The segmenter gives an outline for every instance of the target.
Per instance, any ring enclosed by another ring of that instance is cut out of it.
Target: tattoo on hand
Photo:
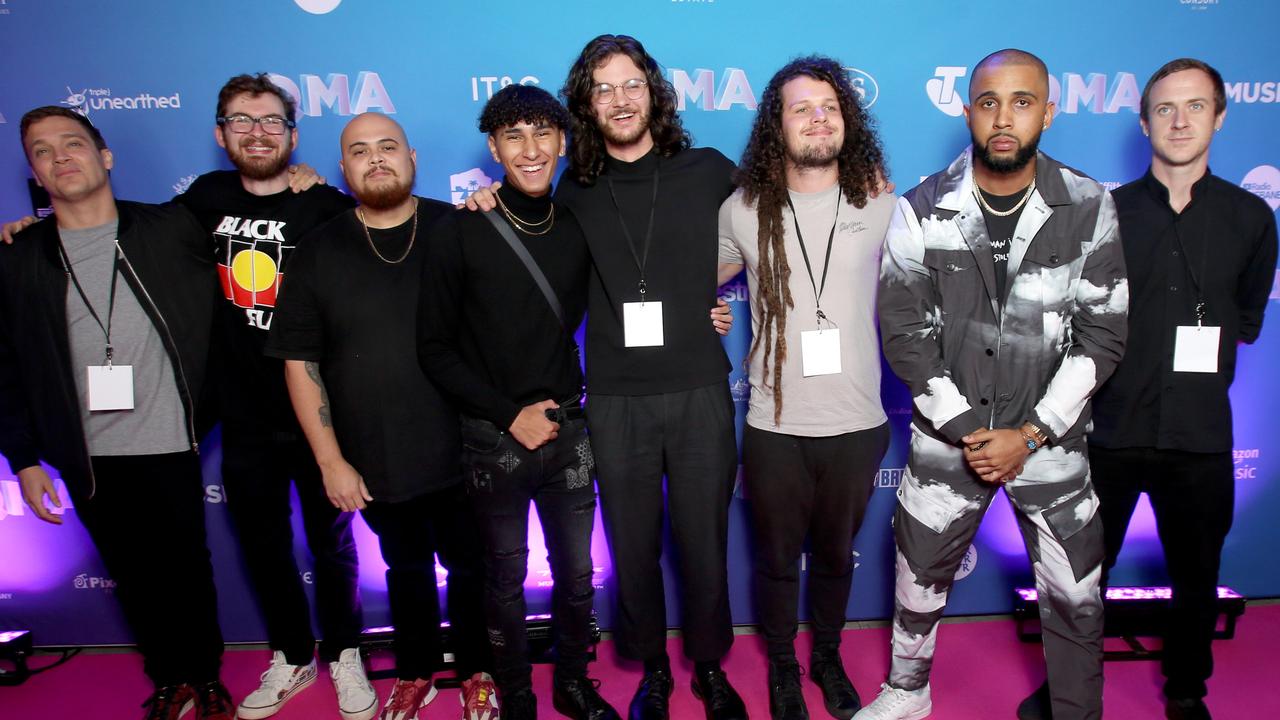
[[[317,362],[311,361],[305,361],[304,366],[309,378],[319,387],[321,394],[321,404],[318,410],[318,414],[323,427],[332,427],[331,412],[329,406],[329,399],[326,388],[319,372],[319,366]]]

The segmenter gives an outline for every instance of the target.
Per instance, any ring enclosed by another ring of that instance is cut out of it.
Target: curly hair
[[[593,72],[618,54],[627,56],[643,71],[651,100],[648,129],[659,154],[666,158],[692,146],[692,137],[684,128],[676,111],[677,96],[673,86],[664,76],[656,61],[635,38],[625,35],[603,34],[588,42],[571,68],[560,93],[568,108],[571,120],[569,149],[570,169],[572,176],[585,185],[593,185],[604,166],[606,154],[604,137],[598,123],[592,91],[595,84]]]
[[[267,73],[259,73],[255,75],[243,74],[230,78],[219,91],[216,113],[216,117],[221,117],[225,115],[228,104],[238,95],[245,94],[255,97],[268,94],[276,96],[281,102],[284,108],[286,120],[297,121],[297,103],[291,94],[273,82]]]
[[[875,195],[888,176],[883,149],[876,132],[874,120],[864,108],[841,63],[828,57],[808,56],[790,61],[772,77],[764,91],[752,129],[735,181],[743,191],[746,204],[755,206],[758,220],[758,288],[753,304],[763,332],[756,333],[749,356],[764,348],[763,370],[765,386],[772,385],[774,400],[774,421],[779,423],[783,404],[782,383],[782,366],[787,360],[786,326],[788,309],[794,306],[789,288],[790,270],[784,247],[785,229],[782,210],[788,201],[786,140],[782,130],[782,89],[789,81],[802,76],[827,83],[835,90],[844,126],[844,140],[836,158],[839,184],[844,198],[858,208],[865,207],[868,197]]]
[[[479,130],[487,134],[524,122],[534,125],[540,122],[545,122],[563,131],[567,131],[569,124],[569,117],[566,110],[554,96],[542,88],[517,84],[511,84],[498,91],[485,104],[478,121]]]

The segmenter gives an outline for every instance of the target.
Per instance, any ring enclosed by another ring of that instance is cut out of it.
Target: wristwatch
[[[1034,452],[1044,445],[1048,442],[1048,437],[1046,433],[1033,423],[1029,421],[1023,424],[1019,430],[1029,452]]]

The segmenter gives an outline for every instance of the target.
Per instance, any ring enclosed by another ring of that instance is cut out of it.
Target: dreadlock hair
[[[593,71],[604,65],[615,55],[625,55],[643,71],[651,103],[648,128],[658,152],[664,158],[691,147],[693,141],[676,112],[677,96],[673,86],[666,79],[656,61],[635,38],[625,35],[603,34],[589,41],[571,68],[560,93],[568,108],[571,120],[569,150],[570,174],[585,186],[594,184],[605,164],[606,153],[604,137],[598,123],[592,91],[595,85]]]
[[[753,311],[760,320],[761,331],[755,334],[749,359],[764,347],[763,372],[765,386],[773,385],[774,422],[779,423],[783,404],[782,367],[787,359],[786,326],[788,309],[794,306],[789,286],[790,270],[784,246],[785,229],[782,210],[788,201],[786,140],[782,130],[782,89],[789,81],[802,76],[827,83],[835,90],[844,126],[844,140],[836,158],[839,185],[844,198],[858,208],[865,207],[868,197],[875,195],[888,176],[882,146],[876,133],[874,120],[865,110],[841,63],[831,58],[814,55],[792,60],[773,76],[764,91],[746,148],[735,178],[736,183],[743,191],[745,204],[755,206],[758,220],[758,289],[753,301]]]

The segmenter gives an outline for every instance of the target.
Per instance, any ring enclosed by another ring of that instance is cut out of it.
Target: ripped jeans
[[[529,502],[534,502],[545,541],[553,583],[552,620],[556,652],[556,672],[565,678],[585,675],[594,592],[590,546],[595,514],[594,459],[583,418],[562,423],[558,438],[532,452],[524,448],[511,435],[480,419],[462,418],[463,457],[466,481],[485,544],[485,608],[489,639],[495,662],[495,680],[503,694],[531,688],[531,664],[528,656],[524,584],[527,573]]]

